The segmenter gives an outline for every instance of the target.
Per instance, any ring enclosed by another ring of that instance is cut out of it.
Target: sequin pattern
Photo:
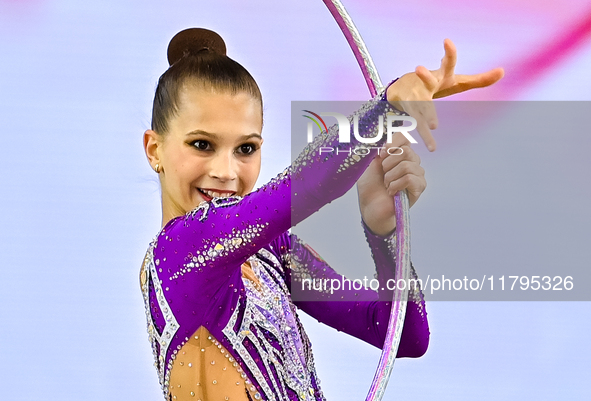
[[[179,325],[166,298],[163,293],[162,284],[158,278],[156,271],[156,266],[160,264],[159,259],[153,260],[153,251],[155,239],[151,244],[145,258],[141,273],[142,289],[146,310],[147,323],[149,336],[149,340],[152,345],[154,356],[156,361],[155,364],[159,374],[160,380],[160,384],[164,390],[167,386],[165,378],[166,355],[173,337],[179,328]],[[158,333],[154,320],[151,313],[148,284],[152,282],[158,302],[158,306],[153,306],[154,308],[158,307],[164,317],[166,323],[162,333]]]
[[[264,227],[270,224],[266,222],[264,223],[251,225],[242,229],[233,228],[230,234],[224,237],[220,236],[215,243],[211,244],[207,243],[203,245],[202,249],[197,250],[195,255],[190,257],[188,262],[171,276],[168,280],[174,280],[196,269],[200,271],[207,263],[215,261],[219,257],[226,256],[240,247],[250,243],[263,231]]]
[[[312,379],[317,375],[311,357],[310,344],[298,320],[294,305],[291,301],[285,281],[278,270],[281,265],[275,256],[263,248],[259,253],[262,257],[254,256],[248,260],[260,282],[258,286],[245,279],[246,294],[247,298],[245,310],[241,321],[237,324],[239,313],[235,310],[223,332],[234,348],[245,362],[259,384],[267,400],[289,400],[287,388],[296,393],[299,400],[306,401],[318,399],[314,396],[318,391],[312,386]],[[256,350],[254,356],[245,345],[245,339],[249,340]],[[263,367],[259,367],[255,361],[256,356],[263,360]],[[278,348],[272,344],[279,344]]]
[[[411,262],[409,282],[413,284],[409,286],[408,298],[414,302],[417,306],[421,315],[424,319],[426,316],[424,306],[424,300],[420,283],[418,276],[414,267]],[[392,255],[396,255],[396,235],[392,235],[382,240],[386,243],[389,253]],[[393,260],[395,261],[395,256]]]
[[[334,133],[330,132],[306,149],[294,164],[262,187],[244,197],[217,198],[201,204],[192,211],[169,222],[150,245],[140,274],[149,336],[164,397],[168,401],[171,370],[178,355],[200,327],[206,328],[239,372],[253,399],[315,401],[324,400],[316,374],[309,341],[298,319],[294,308],[303,306],[292,299],[289,292],[289,277],[300,273],[291,270],[288,256],[291,243],[289,228],[350,188],[369,162],[369,158],[350,159],[344,154],[329,159],[307,158],[312,148],[323,142],[327,145],[336,146]],[[366,304],[360,303],[349,310],[341,304],[332,307],[337,313],[327,314],[324,307],[310,313],[317,319],[338,318],[332,326],[342,330],[341,324],[360,327],[360,333],[379,323],[370,321],[360,324],[354,319],[347,319],[351,310],[362,316],[374,316]],[[376,131],[377,116],[394,109],[376,98],[365,105],[359,113],[361,130]],[[242,279],[241,267],[247,260],[258,279],[258,284]],[[324,269],[324,262],[302,248],[302,258]],[[379,344],[381,334],[372,332],[370,340],[363,338],[365,334],[355,335],[373,344]],[[381,249],[374,254],[383,255],[382,265],[391,256],[387,250]],[[374,297],[373,293],[362,292],[361,296]],[[365,136],[375,136],[375,132],[365,132]],[[387,313],[378,318],[388,321]],[[299,195],[294,203],[291,195]]]

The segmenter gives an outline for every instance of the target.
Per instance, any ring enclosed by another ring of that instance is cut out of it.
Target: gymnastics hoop
[[[393,296],[390,318],[386,336],[380,359],[371,385],[365,401],[379,401],[383,398],[395,360],[400,341],[405,318],[408,293],[407,285],[402,291],[396,286]],[[376,68],[364,42],[353,22],[340,0],[323,0],[342,31],[357,60],[372,96],[376,96],[383,87]],[[407,284],[410,274],[410,239],[409,216],[409,202],[406,190],[398,192],[394,197],[395,211],[397,224],[396,229],[396,262],[395,277],[396,282],[401,279]]]

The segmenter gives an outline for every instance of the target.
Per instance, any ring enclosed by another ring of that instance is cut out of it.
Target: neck
[[[177,217],[185,214],[186,212],[173,203],[169,201],[167,202],[165,198],[163,197],[161,205],[162,205],[162,228],[171,220]]]

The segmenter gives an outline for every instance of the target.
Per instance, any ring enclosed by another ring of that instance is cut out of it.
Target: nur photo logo
[[[417,124],[416,119],[410,116],[403,116],[392,114],[386,114],[386,124],[384,124],[384,116],[380,114],[378,124],[378,131],[375,137],[362,137],[359,133],[359,117],[355,115],[353,118],[353,135],[358,142],[364,144],[375,144],[382,140],[385,132],[386,136],[386,143],[392,143],[392,139],[395,133],[400,133],[411,143],[418,143],[409,132],[417,128]],[[318,126],[319,132],[328,131],[327,125],[322,117],[334,117],[338,123],[339,143],[351,143],[351,125],[347,117],[343,114],[336,112],[326,112],[316,113],[309,110],[303,110],[307,115],[301,115],[309,120],[307,126],[307,142],[312,143],[314,136],[314,125]],[[399,155],[403,153],[403,149],[399,147],[370,147],[364,146],[346,150],[330,147],[323,147],[319,148],[319,153],[330,153],[334,152],[339,153],[343,152],[354,153],[360,155],[367,155],[373,148],[378,152],[382,149],[386,149],[389,154],[395,155]],[[406,122],[410,123],[410,125],[402,125]]]

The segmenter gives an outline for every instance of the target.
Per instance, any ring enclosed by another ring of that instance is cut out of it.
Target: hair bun
[[[177,33],[171,40],[168,47],[167,54],[169,65],[173,64],[187,54],[196,54],[202,51],[210,51],[222,55],[226,55],[226,48],[225,43],[221,36],[215,32],[204,28],[189,28]]]

